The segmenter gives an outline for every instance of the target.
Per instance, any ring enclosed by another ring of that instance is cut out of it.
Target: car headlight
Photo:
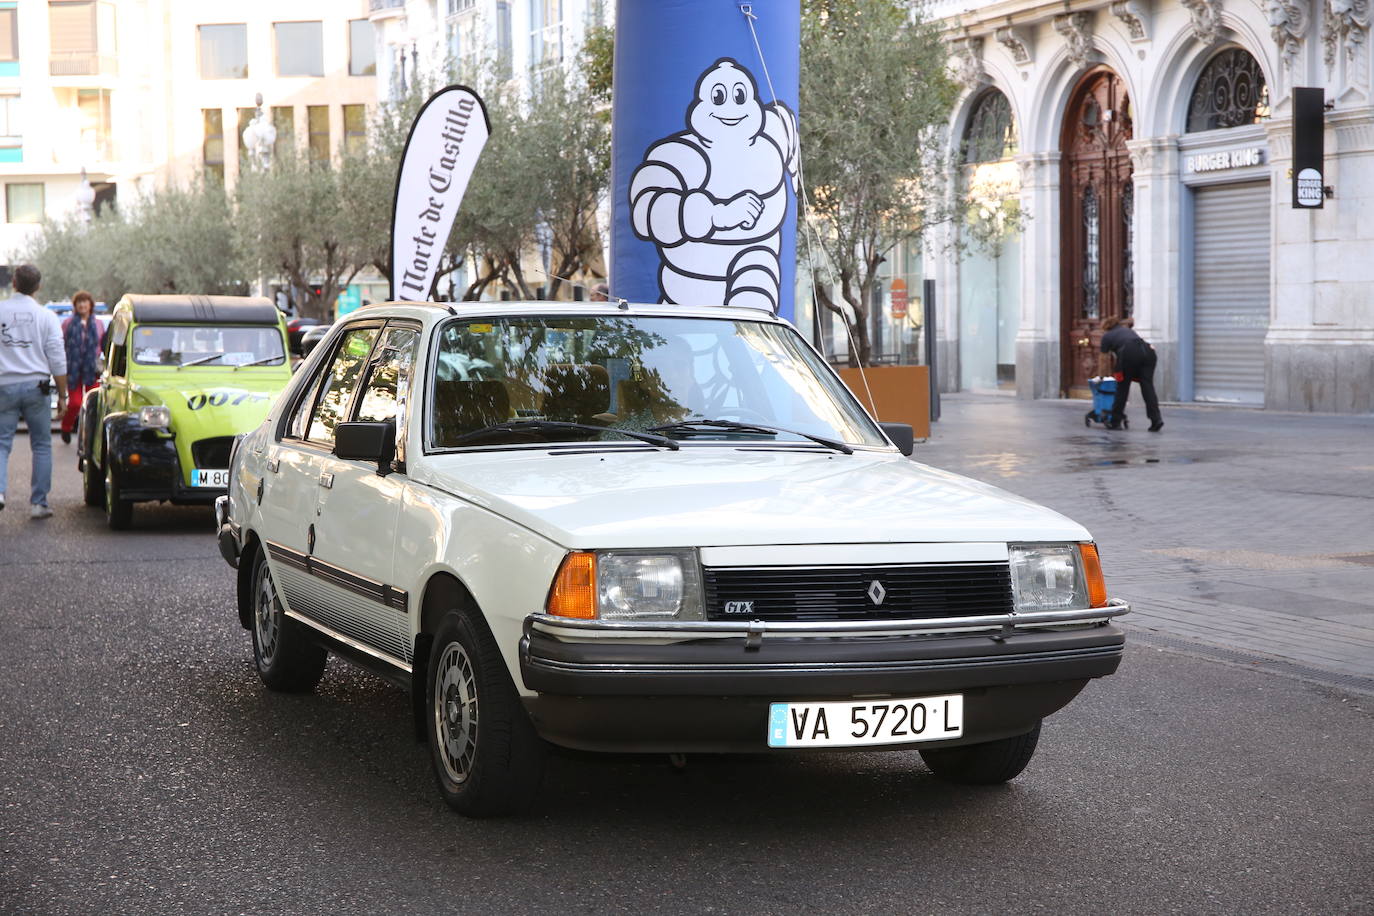
[[[1010,544],[1009,554],[1015,609],[1019,613],[1105,606],[1107,602],[1105,586],[1095,545],[1090,543],[1064,544]]]
[[[1044,611],[1087,607],[1087,592],[1079,566],[1077,544],[1030,544],[1010,546],[1010,563],[1016,612]]]
[[[552,615],[588,619],[623,620],[704,620],[700,570],[695,550],[632,551],[628,550],[607,550],[591,552],[574,552],[565,557],[550,591],[546,609]]]
[[[152,427],[165,428],[170,426],[171,420],[170,409],[165,405],[141,407],[139,411],[139,423],[146,427]]]

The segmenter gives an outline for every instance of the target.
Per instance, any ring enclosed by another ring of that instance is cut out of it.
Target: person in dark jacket
[[[68,365],[68,386],[69,398],[61,425],[61,436],[64,443],[69,443],[78,418],[85,392],[99,385],[100,373],[98,362],[104,331],[103,325],[94,317],[94,299],[88,291],[80,290],[72,296],[73,314],[62,325]]]
[[[1115,318],[1107,318],[1103,324],[1104,334],[1101,340],[1101,353],[1113,355],[1114,371],[1120,374],[1108,428],[1121,429],[1120,419],[1124,414],[1132,380],[1139,384],[1151,424],[1148,431],[1157,432],[1164,427],[1153,382],[1157,356],[1154,348],[1133,330],[1131,318],[1121,321]]]

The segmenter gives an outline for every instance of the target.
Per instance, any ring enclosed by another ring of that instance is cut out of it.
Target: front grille
[[[804,621],[886,619],[919,619],[1006,614],[1014,608],[1008,563],[984,563],[868,566],[709,568],[704,571],[707,618],[713,620],[787,620]]]
[[[233,435],[203,439],[193,443],[191,449],[196,468],[209,469],[228,469],[231,449],[234,441]]]

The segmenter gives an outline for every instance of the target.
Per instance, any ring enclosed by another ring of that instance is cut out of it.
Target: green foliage
[[[327,317],[326,310],[366,262],[369,254],[360,244],[365,234],[354,222],[366,218],[352,202],[353,190],[345,183],[343,170],[324,164],[311,164],[306,158],[290,153],[277,158],[269,170],[250,168],[241,173],[235,195],[235,239],[254,276],[282,276],[305,295],[300,312],[311,317]],[[311,282],[318,282],[322,290],[318,296],[309,292]]]
[[[812,271],[819,302],[846,320],[859,346],[850,359],[866,366],[870,358],[868,316],[879,267],[897,243],[920,236],[929,226],[952,218],[945,197],[950,168],[943,135],[958,91],[947,73],[948,53],[935,28],[921,21],[914,0],[803,0],[800,120],[803,177],[810,199],[805,212],[812,230],[800,226],[799,251],[806,258],[809,240],[820,247],[802,267]]]
[[[612,96],[615,32],[613,28],[606,26],[592,26],[587,29],[580,58],[582,72],[585,76],[586,87],[592,98],[600,104],[609,104]]]
[[[186,186],[170,186],[118,210],[108,207],[88,223],[75,216],[43,223],[39,233],[13,260],[33,262],[44,273],[43,291],[51,299],[67,299],[78,289],[88,289],[98,300],[112,303],[126,293],[161,293],[244,294],[247,288],[233,239],[232,218],[222,187],[215,182],[198,179]]]

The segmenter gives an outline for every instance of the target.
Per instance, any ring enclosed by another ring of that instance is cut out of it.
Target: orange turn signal
[[[1095,543],[1079,543],[1080,553],[1091,607],[1102,607],[1107,605],[1107,593],[1098,553]]]
[[[561,565],[553,583],[546,604],[547,612],[552,615],[584,619],[595,619],[597,615],[596,588],[596,554],[589,552],[574,552],[567,555]]]
[[[130,454],[127,460],[129,465],[134,466],[139,466],[141,463],[141,455],[135,452]]]

